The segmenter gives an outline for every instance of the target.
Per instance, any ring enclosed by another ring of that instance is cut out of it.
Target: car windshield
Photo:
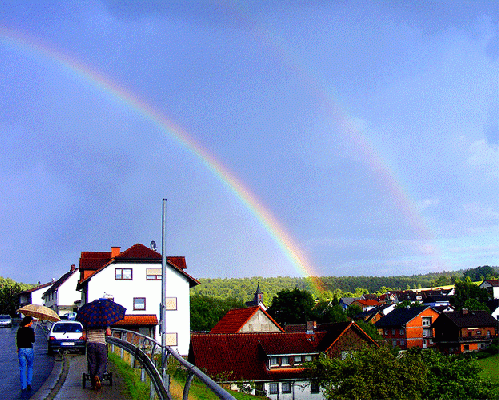
[[[60,333],[61,332],[69,332],[78,333],[82,332],[82,326],[78,324],[68,324],[62,323],[64,324],[56,324],[51,331]]]

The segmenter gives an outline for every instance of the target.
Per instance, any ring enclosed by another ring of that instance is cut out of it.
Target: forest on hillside
[[[461,271],[431,273],[423,275],[403,276],[339,276],[319,277],[325,290],[321,291],[317,290],[313,279],[301,277],[265,277],[198,279],[201,283],[191,290],[191,295],[196,295],[219,299],[234,299],[244,302],[253,300],[255,292],[258,286],[263,294],[264,304],[269,306],[276,294],[284,290],[292,290],[296,288],[309,291],[318,299],[348,297],[358,297],[365,293],[374,293],[381,294],[390,290],[400,290],[428,288],[439,286],[451,285],[457,280],[469,275],[472,280],[477,280],[499,275],[499,267],[484,266]]]

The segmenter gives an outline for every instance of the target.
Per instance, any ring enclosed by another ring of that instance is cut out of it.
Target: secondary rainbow
[[[310,279],[316,290],[323,291],[324,287],[314,268],[303,251],[291,236],[249,188],[240,181],[233,173],[211,154],[180,126],[166,116],[159,110],[143,99],[107,77],[103,74],[39,40],[8,28],[0,26],[0,37],[4,42],[32,53],[38,54],[81,76],[85,81],[132,109],[144,118],[155,124],[160,130],[168,134],[197,157],[200,162],[206,167],[247,207],[269,234],[288,259],[299,272]]]

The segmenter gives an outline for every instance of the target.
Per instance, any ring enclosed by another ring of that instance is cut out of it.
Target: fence
[[[156,396],[161,400],[172,400],[170,389],[170,375],[161,373],[162,366],[167,366],[172,356],[178,363],[178,367],[184,369],[187,373],[187,378],[183,390],[183,400],[187,400],[192,381],[195,377],[216,395],[220,400],[235,400],[235,398],[209,377],[192,364],[188,362],[173,349],[167,346],[164,353],[160,344],[150,337],[135,332],[122,329],[112,329],[112,335],[107,338],[113,352],[117,346],[121,349],[121,358],[123,359],[125,351],[129,353],[131,366],[135,367],[137,361],[141,367],[141,379],[145,382],[145,373],[149,376],[151,384],[150,395],[151,400]]]

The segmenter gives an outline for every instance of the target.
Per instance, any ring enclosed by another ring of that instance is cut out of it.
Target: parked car
[[[83,337],[83,327],[81,323],[77,321],[63,320],[54,323],[52,326],[48,335],[48,341],[47,348],[48,354],[52,354],[56,351],[69,351],[80,352],[81,354],[85,354],[86,348],[86,343]]]
[[[75,320],[77,313],[75,312],[69,312],[65,314],[61,316],[60,315],[61,320]]]
[[[0,315],[0,327],[12,327],[12,320],[10,316],[8,315]]]

